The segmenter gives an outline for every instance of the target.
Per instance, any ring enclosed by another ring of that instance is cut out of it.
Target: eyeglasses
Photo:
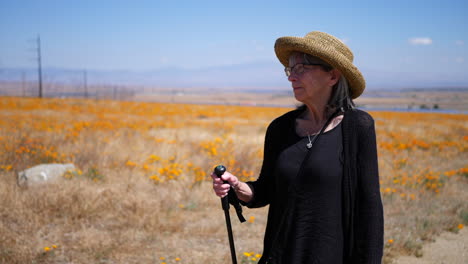
[[[301,75],[305,70],[305,65],[318,66],[325,66],[322,64],[305,64],[299,63],[291,67],[285,67],[284,71],[285,71],[286,76],[288,77],[293,73],[298,74],[296,75]]]

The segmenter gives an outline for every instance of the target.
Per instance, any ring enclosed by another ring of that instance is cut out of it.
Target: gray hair
[[[350,89],[348,85],[348,83],[344,75],[341,75],[341,76],[338,82],[334,85],[332,89],[332,93],[329,100],[327,104],[327,109],[333,112],[337,109],[341,108],[344,110],[350,109],[354,109],[355,105],[350,95]]]
[[[327,113],[331,114],[338,109],[342,108],[344,110],[350,109],[354,109],[355,105],[350,95],[350,89],[347,80],[342,73],[339,80],[332,88],[332,92],[329,100],[326,107]],[[320,64],[320,66],[324,71],[329,72],[335,68],[321,59],[317,57],[313,56],[309,54],[297,52],[293,52],[290,56],[289,60],[289,64],[294,66],[296,59],[297,55],[303,56],[303,60],[304,64]]]

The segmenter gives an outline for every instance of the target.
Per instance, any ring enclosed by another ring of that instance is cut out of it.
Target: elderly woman
[[[263,164],[258,180],[251,182],[242,182],[229,172],[225,172],[220,179],[212,175],[214,192],[222,198],[226,195],[231,187],[244,205],[252,209],[269,205],[268,220],[264,240],[264,253],[259,263],[292,264],[321,263],[327,264],[340,263],[381,263],[383,252],[383,209],[380,194],[374,120],[366,112],[356,109],[353,100],[363,93],[365,81],[361,73],[353,64],[353,54],[347,46],[335,37],[325,33],[316,31],[308,33],[305,37],[283,37],[276,40],[275,47],[276,56],[285,67],[286,76],[291,83],[295,98],[304,105],[275,119],[268,127],[265,139]]]

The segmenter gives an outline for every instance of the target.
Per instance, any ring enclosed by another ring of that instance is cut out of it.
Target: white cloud
[[[441,62],[444,63],[448,63],[450,60],[450,58],[446,56],[442,56],[444,57],[441,57]]]
[[[208,42],[207,45],[208,47],[213,48],[218,46],[219,45],[215,42]]]
[[[415,61],[414,57],[406,56],[401,58],[400,57],[401,62],[406,64],[410,63],[414,63]]]
[[[464,41],[462,40],[459,40],[455,41],[455,44],[458,46],[463,46],[464,45]]]
[[[258,41],[254,40],[253,39],[252,43],[254,46],[256,51],[264,51],[265,49],[263,45],[261,45]]]
[[[346,38],[338,38],[345,44],[349,44],[350,39]]]
[[[417,37],[415,38],[411,38],[407,41],[411,44],[414,45],[428,45],[432,44],[432,39],[427,37]]]
[[[454,59],[456,60],[455,61],[458,63],[463,63],[464,61],[464,57],[458,57]]]
[[[165,64],[166,64],[170,61],[169,60],[167,57],[161,57],[160,59],[160,63]]]

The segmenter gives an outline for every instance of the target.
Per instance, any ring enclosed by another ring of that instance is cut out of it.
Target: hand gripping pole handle
[[[221,198],[222,207],[224,211],[225,215],[226,224],[228,235],[229,242],[230,246],[231,256],[232,262],[233,264],[237,264],[237,260],[235,250],[233,235],[230,218],[229,211],[229,204],[228,195],[224,196],[226,197]],[[217,165],[214,170],[214,174],[218,177],[221,177],[224,173],[226,171],[226,167],[222,165]]]
[[[215,175],[219,178],[226,172],[226,167],[222,165],[219,165],[215,167],[214,171]],[[221,198],[221,201],[223,210],[229,210],[229,200],[228,196],[224,196],[226,197]],[[227,183],[227,181],[224,181],[224,183]]]

